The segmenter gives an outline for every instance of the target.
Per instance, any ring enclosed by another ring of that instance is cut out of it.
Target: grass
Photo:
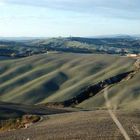
[[[110,101],[112,105],[112,109],[113,108],[128,110],[132,110],[136,109],[139,110],[140,97],[140,93],[139,80],[140,82],[139,76],[140,78],[140,72],[138,72],[133,78],[128,80],[129,81],[124,81],[116,85],[111,86],[108,92]],[[101,108],[105,106],[105,102],[103,92],[102,90],[100,93],[93,97],[88,100],[85,101],[78,105],[77,107],[86,108],[92,108],[99,107]]]
[[[66,101],[64,100],[70,99],[78,95],[81,90],[87,86],[98,82],[123,72],[130,71],[133,67],[134,60],[130,58],[125,58],[117,56],[105,55],[82,54],[62,53],[53,54],[42,54],[24,58],[8,60],[8,59],[0,61],[1,70],[0,81],[0,99],[1,101],[17,103],[32,104],[40,104],[44,103]],[[128,107],[123,101],[132,101],[137,98],[133,96],[127,96],[128,92],[133,92],[130,94],[135,94],[137,90],[138,94],[137,100],[139,97],[139,89],[135,90],[131,88],[133,85],[135,88],[139,88],[137,83],[139,80],[137,77],[135,81],[135,80],[129,83],[130,87],[128,88],[127,87],[127,82],[122,84],[122,86],[117,85],[111,88],[109,92],[112,96],[112,101],[116,101],[116,104],[118,104],[122,107]],[[102,94],[95,96],[95,99],[90,99],[78,105],[83,108],[104,106],[104,102],[102,98]],[[119,99],[119,95],[120,97],[124,96],[120,105],[118,101]],[[121,87],[125,87],[124,91]]]

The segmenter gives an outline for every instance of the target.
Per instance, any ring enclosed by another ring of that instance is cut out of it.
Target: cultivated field
[[[36,104],[52,102],[58,102],[73,98],[81,92],[86,87],[106,79],[116,75],[122,73],[133,70],[133,65],[135,60],[128,58],[123,58],[118,56],[104,55],[81,54],[63,53],[59,53],[55,54],[47,54],[37,55],[29,57],[17,59],[7,60],[0,60],[0,99],[1,101],[17,103],[32,104]],[[135,93],[140,90],[138,86],[139,76],[136,76],[128,82],[121,83],[121,84],[114,85],[110,88],[109,92],[111,99],[114,103],[114,105],[122,107],[128,105],[124,103],[130,102],[130,100],[132,104],[135,98]],[[101,92],[94,97],[82,103],[78,106],[83,108],[88,107],[104,107],[104,101]],[[136,107],[139,101],[134,103]],[[137,94],[136,97],[139,98],[139,94]],[[122,102],[126,100],[128,102]],[[126,86],[129,85],[129,87]],[[117,101],[120,100],[120,102]]]
[[[34,55],[29,57],[12,59],[6,58],[7,59],[2,58],[0,61],[0,129],[2,130],[0,133],[0,139],[5,140],[27,140],[66,139],[110,140],[114,139],[119,140],[123,140],[124,138],[122,134],[122,126],[130,139],[136,140],[140,139],[140,112],[139,108],[140,100],[140,89],[139,85],[140,77],[140,72],[135,69],[134,64],[136,60],[132,58],[108,55],[61,53],[51,53],[47,54]],[[75,104],[68,105],[66,109],[62,104],[67,101],[71,101]],[[82,93],[87,94],[89,98],[82,98],[85,96],[80,96]],[[104,90],[107,85],[108,89],[107,95],[104,94]],[[108,108],[107,104],[107,99],[111,105]],[[95,96],[93,90],[90,94],[89,89],[95,90]],[[122,125],[120,128],[116,125],[120,123]],[[21,128],[18,130],[12,130],[17,128]],[[10,130],[10,132],[4,131],[6,130]],[[115,118],[116,122],[112,119]],[[78,102],[79,98],[81,102]],[[35,123],[31,122],[38,121]]]
[[[37,123],[31,126],[27,129],[23,129],[9,132],[1,133],[0,134],[0,139],[5,140],[28,140],[26,139],[33,140],[55,140],[53,139],[62,140],[70,139],[85,140],[124,140],[124,138],[119,130],[113,121],[110,117],[107,111],[79,111],[81,112],[77,112],[65,114],[56,115],[44,116],[44,117],[43,121]],[[120,121],[127,132],[130,138],[134,140],[139,140],[140,138],[140,131],[139,133],[140,127],[140,121],[139,116],[140,118],[140,113],[138,112],[131,112],[131,113],[119,111],[115,113],[119,120]]]

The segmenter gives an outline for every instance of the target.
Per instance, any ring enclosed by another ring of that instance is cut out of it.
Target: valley
[[[103,139],[124,139],[124,137],[112,118],[109,114],[108,109],[112,111],[130,138],[136,140],[140,138],[139,129],[140,131],[139,113],[140,93],[139,83],[140,79],[139,62],[139,57],[133,57],[105,54],[72,53],[72,52],[67,53],[65,52],[50,52],[23,57],[8,57],[2,56],[0,59],[0,133],[0,139],[4,140],[31,139],[37,140],[47,139]],[[106,106],[107,102],[104,93],[106,88],[108,88],[107,97],[110,103],[110,107]]]
[[[140,26],[140,0],[0,0],[0,140],[140,140]]]

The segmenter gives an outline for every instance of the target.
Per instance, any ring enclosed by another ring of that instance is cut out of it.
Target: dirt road
[[[111,108],[112,108],[111,104],[108,97],[108,89],[107,87],[104,91],[104,97],[106,101],[106,105],[108,109],[108,111],[112,119],[115,123],[124,137],[125,139],[126,140],[130,140],[130,138],[128,134],[121,123],[120,122],[117,117],[114,113]]]

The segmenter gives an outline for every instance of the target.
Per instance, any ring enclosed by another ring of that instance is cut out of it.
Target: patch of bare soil
[[[35,140],[55,140],[53,139],[60,140],[72,139],[93,140],[124,140],[124,138],[122,134],[112,119],[109,115],[108,111],[104,111],[100,110],[98,111],[83,111],[70,113],[51,115],[46,116],[43,120],[30,126],[30,127],[26,129],[22,129],[9,132],[6,132],[0,133],[0,140],[28,140],[26,139]],[[119,120],[129,135],[132,140],[139,140],[140,138],[140,137],[136,131],[136,127],[139,131],[140,129],[140,113],[138,112],[133,112],[133,113],[121,111],[116,111],[116,115]],[[135,129],[131,126],[135,125]]]

